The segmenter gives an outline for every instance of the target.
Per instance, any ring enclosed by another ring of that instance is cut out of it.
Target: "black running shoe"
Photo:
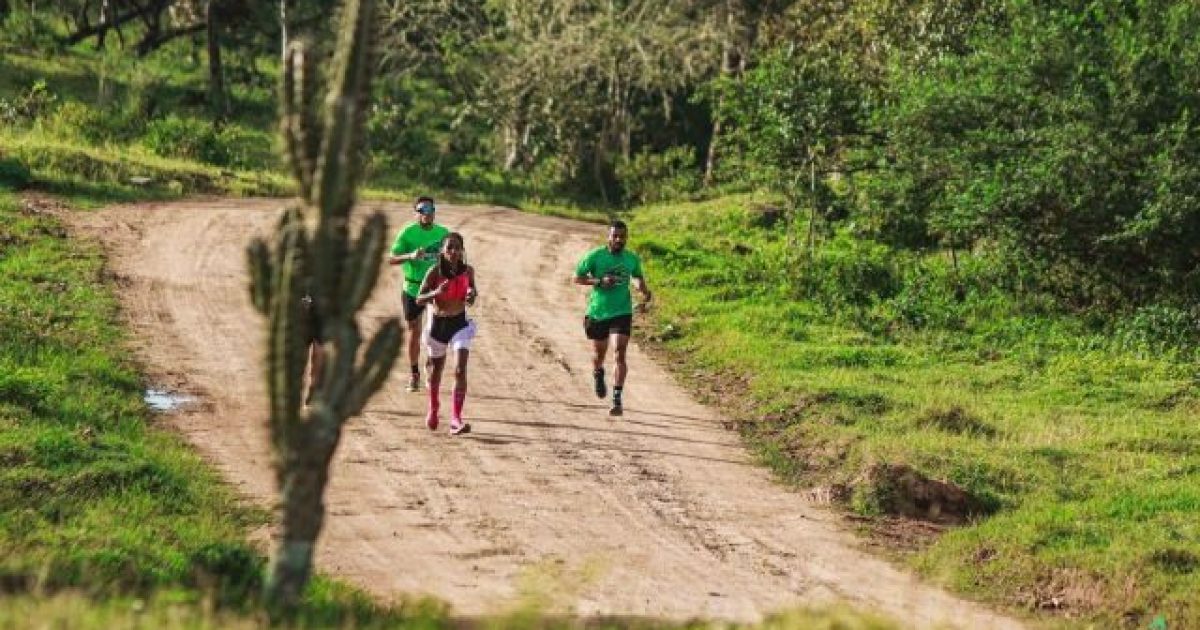
[[[609,411],[609,416],[623,416],[623,408],[620,402],[614,402],[612,406]]]
[[[594,370],[594,390],[597,397],[602,399],[606,397],[607,393],[607,388],[604,377],[604,370]]]

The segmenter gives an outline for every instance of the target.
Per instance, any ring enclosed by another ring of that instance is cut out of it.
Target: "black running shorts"
[[[465,311],[457,315],[446,317],[434,316],[430,323],[429,333],[431,338],[443,344],[448,344],[455,335],[461,330],[467,327],[469,323]]]
[[[308,329],[308,338],[305,342],[309,344],[316,343],[323,343],[321,336],[321,322],[318,312],[311,295],[306,295],[301,298],[306,319],[306,325]]]
[[[426,305],[417,305],[416,298],[405,292],[402,294],[403,312],[406,322],[412,322],[422,315]]]
[[[601,341],[606,339],[612,334],[630,336],[632,327],[632,314],[626,314],[607,319],[597,320],[588,317],[584,317],[584,328],[587,338],[594,341]]]

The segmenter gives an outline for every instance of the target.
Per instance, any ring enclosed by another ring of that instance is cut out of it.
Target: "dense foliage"
[[[428,27],[396,35],[389,70],[418,90],[410,99],[432,98],[442,104],[443,150],[436,163],[482,163],[561,194],[640,202],[697,194],[701,179],[714,186],[775,189],[806,222],[793,247],[810,254],[842,229],[902,253],[952,249],[954,257],[981,256],[1003,267],[1005,289],[1034,300],[1050,296],[1061,308],[1123,312],[1158,304],[1195,323],[1194,303],[1200,295],[1197,101],[1200,97],[1200,6],[1180,1],[935,2],[773,3],[628,0],[620,3],[574,2],[522,13],[518,2],[447,3],[425,0],[394,11]]]
[[[769,189],[783,196],[796,255],[817,256],[840,231],[884,245],[893,266],[909,252],[951,251],[953,258],[982,257],[1004,267],[1004,289],[1035,302],[1049,297],[1059,308],[1110,313],[1156,307],[1195,324],[1200,285],[1200,193],[1197,103],[1200,97],[1200,6],[1177,0],[942,1],[829,3],[812,0],[572,0],[568,2],[408,0],[384,2],[382,64],[370,126],[372,177],[387,181],[417,181],[455,187],[519,187],[536,198],[572,198],[618,204],[644,203],[735,189]],[[131,85],[114,115],[92,117],[69,107],[57,115],[98,142],[134,138],[155,153],[241,168],[271,164],[269,145],[260,141],[270,111],[254,111],[252,92],[271,89],[280,37],[327,38],[329,2],[307,0],[262,3],[161,0],[146,4],[79,0],[54,8],[8,9],[9,39],[49,46],[102,44],[108,31],[107,58],[152,54],[191,58],[198,69],[205,52],[226,50],[224,66],[203,69],[228,95],[237,120],[258,120],[257,129],[231,130],[201,122],[196,105],[227,111],[203,84],[181,97],[187,111],[145,95],[162,92]],[[0,117],[17,126],[55,109],[54,94],[32,80],[23,96],[0,103]],[[205,33],[218,40],[216,48],[204,46]]]

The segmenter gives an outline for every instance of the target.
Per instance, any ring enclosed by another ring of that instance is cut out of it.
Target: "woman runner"
[[[462,235],[451,231],[443,241],[437,264],[430,269],[425,277],[416,300],[418,305],[432,304],[432,313],[423,336],[428,358],[428,385],[429,403],[426,425],[432,431],[439,425],[439,388],[448,348],[456,353],[456,364],[452,414],[450,426],[452,435],[470,432],[470,425],[463,421],[462,414],[467,388],[467,367],[471,342],[476,332],[475,322],[467,318],[466,307],[473,304],[477,296],[473,268],[464,261],[464,241]]]

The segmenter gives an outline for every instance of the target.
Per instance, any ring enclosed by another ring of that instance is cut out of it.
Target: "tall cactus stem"
[[[313,547],[324,521],[324,489],[344,423],[359,412],[381,386],[394,363],[405,332],[396,318],[390,318],[375,334],[362,357],[358,357],[362,339],[355,319],[378,279],[387,228],[385,217],[378,212],[369,217],[356,239],[351,239],[351,215],[363,170],[362,131],[374,60],[374,0],[345,0],[327,98],[320,102],[315,96],[315,63],[309,47],[298,40],[287,47],[281,89],[280,128],[286,157],[297,180],[300,203],[283,212],[270,245],[263,239],[252,240],[247,249],[251,302],[267,319],[266,377],[269,400],[269,428],[273,462],[280,491],[278,535],[266,582],[266,601],[273,614],[287,614],[296,610],[311,572]],[[318,333],[327,359],[310,404],[305,407],[303,386],[310,339]],[[311,330],[314,311],[321,330]]]

